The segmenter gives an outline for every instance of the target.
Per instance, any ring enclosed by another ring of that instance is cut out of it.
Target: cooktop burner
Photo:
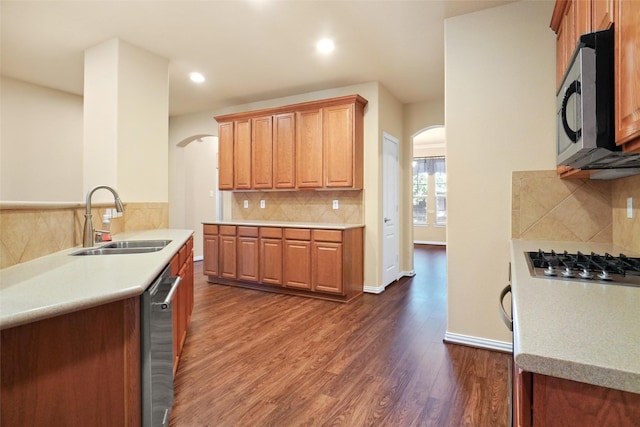
[[[628,257],[623,254],[616,256],[607,253],[603,255],[592,252],[590,254],[561,252],[552,251],[546,252],[540,250],[536,252],[524,252],[532,276],[553,279],[570,280],[588,282],[596,282],[602,284],[614,284],[640,287],[640,258]]]

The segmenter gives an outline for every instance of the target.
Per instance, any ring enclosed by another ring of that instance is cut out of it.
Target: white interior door
[[[399,275],[399,231],[398,222],[399,164],[398,159],[399,143],[398,139],[386,133],[383,133],[383,186],[382,186],[383,198],[383,287],[398,279]]]

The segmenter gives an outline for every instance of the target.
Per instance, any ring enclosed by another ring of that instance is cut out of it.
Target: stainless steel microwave
[[[615,141],[614,72],[614,46],[613,29],[582,35],[574,53],[557,94],[556,112],[557,126],[557,163],[579,169],[606,169],[606,172],[592,174],[593,179],[610,179],[640,173],[640,153],[623,153],[620,146],[616,146]]]

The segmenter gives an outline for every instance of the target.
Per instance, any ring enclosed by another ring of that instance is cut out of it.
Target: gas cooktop
[[[592,282],[603,284],[622,285],[640,287],[640,258],[628,257],[623,254],[616,256],[607,253],[603,255],[592,252],[590,254],[561,252],[552,251],[546,252],[539,250],[535,252],[524,252],[526,257],[531,275],[535,277],[586,282]]]

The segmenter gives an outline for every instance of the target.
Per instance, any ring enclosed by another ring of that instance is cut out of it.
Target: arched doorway
[[[172,208],[171,227],[194,229],[194,260],[202,259],[203,251],[202,221],[219,219],[222,205],[218,184],[217,156],[218,148],[218,137],[210,135],[195,135],[180,141],[176,146],[178,164],[177,175],[173,181],[176,206]]]
[[[446,138],[444,126],[431,126],[420,131],[412,137],[413,153],[413,199],[414,225],[413,229],[414,243],[446,245]]]

